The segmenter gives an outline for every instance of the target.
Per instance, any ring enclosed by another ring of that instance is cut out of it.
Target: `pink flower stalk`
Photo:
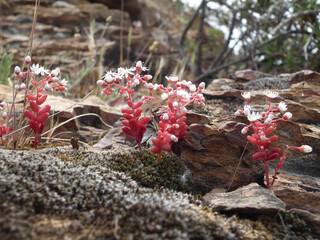
[[[169,83],[167,87],[156,84],[147,84],[146,86],[149,90],[151,94],[151,97],[143,97],[144,101],[154,100],[164,111],[160,118],[158,136],[153,138],[152,141],[154,145],[151,149],[152,152],[159,155],[159,165],[161,162],[161,152],[164,151],[171,152],[172,145],[180,140],[186,135],[188,127],[186,123],[187,117],[186,118],[187,111],[186,107],[191,103],[196,103],[200,105],[204,105],[204,98],[202,92],[205,87],[205,83],[201,83],[198,88],[191,82],[184,81],[179,81],[177,76],[166,77]],[[158,91],[163,92],[161,96],[162,100],[165,100],[168,104],[168,108],[161,105],[154,95],[154,91]]]
[[[101,85],[105,88],[101,92],[109,96],[114,90],[115,87],[120,89],[120,94],[126,94],[126,98],[127,104],[130,109],[122,109],[123,117],[127,120],[123,120],[122,123],[125,126],[121,129],[127,136],[134,137],[139,148],[141,151],[141,142],[144,134],[146,130],[146,124],[150,121],[150,117],[141,118],[142,109],[141,107],[144,102],[140,101],[135,104],[132,101],[132,94],[135,92],[134,87],[138,86],[139,84],[146,85],[148,80],[149,80],[153,77],[151,75],[147,75],[141,76],[141,72],[147,70],[147,68],[142,66],[141,61],[138,61],[135,67],[129,69],[123,68],[118,68],[118,72],[108,72],[104,75],[102,80],[98,80],[96,84]]]
[[[7,114],[8,113],[4,112],[2,114],[2,121],[0,123],[0,132],[1,142],[2,146],[6,145],[4,143],[3,137],[8,134],[11,133],[12,129],[12,127],[7,127],[8,122],[7,121]],[[4,106],[5,106],[5,102],[1,102],[0,105],[0,111],[3,110]]]
[[[29,125],[31,129],[35,132],[34,144],[34,148],[37,149],[38,141],[45,126],[46,119],[50,116],[49,112],[52,107],[49,105],[44,105],[43,107],[39,107],[46,101],[47,97],[44,91],[53,91],[53,89],[57,91],[66,91],[67,80],[60,80],[60,72],[59,68],[53,69],[50,74],[49,70],[42,67],[38,65],[40,64],[30,66],[32,57],[28,56],[24,59],[27,65],[27,71],[23,73],[17,65],[14,70],[19,82],[14,88],[18,91],[24,90],[28,93],[26,96],[29,101],[30,106],[31,110],[25,110],[24,112],[25,116],[29,119]],[[27,76],[30,76],[32,86],[30,91],[24,82]]]
[[[271,101],[279,95],[275,92],[265,92],[266,97],[269,101],[269,105],[267,111],[260,114],[256,112],[251,112],[251,109],[249,105],[247,105],[251,95],[248,93],[242,94],[242,95],[246,102],[245,106],[243,110],[237,110],[235,114],[237,116],[244,114],[247,118],[249,120],[250,124],[242,129],[241,133],[246,135],[250,128],[252,128],[254,132],[251,136],[246,136],[249,142],[254,145],[258,147],[258,152],[252,155],[254,161],[261,159],[265,166],[265,173],[267,186],[268,190],[274,183],[276,176],[279,172],[280,168],[283,166],[283,162],[286,158],[286,153],[288,149],[297,149],[303,152],[311,152],[312,150],[311,146],[304,145],[300,147],[291,146],[287,146],[283,152],[282,156],[276,168],[272,183],[270,185],[269,176],[269,169],[268,162],[279,157],[281,150],[280,148],[270,148],[270,145],[278,139],[278,135],[269,136],[277,126],[276,122],[283,120],[289,120],[293,115],[289,112],[284,113],[282,117],[276,115],[277,112],[283,112],[287,110],[286,102],[280,102],[277,108],[273,109],[271,107]]]

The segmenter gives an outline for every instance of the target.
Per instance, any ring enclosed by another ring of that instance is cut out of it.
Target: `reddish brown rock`
[[[214,211],[225,212],[235,212],[249,214],[258,214],[271,215],[275,216],[280,212],[284,212],[286,206],[284,202],[275,196],[273,192],[265,188],[260,186],[256,183],[252,183],[234,191],[226,193],[212,193],[210,192],[205,195],[204,198],[205,203]]]
[[[302,82],[306,82],[310,84],[314,84],[319,86],[320,84],[320,74],[317,72],[310,70],[304,70],[291,74],[290,79],[291,84]]]
[[[320,203],[320,182],[318,178],[312,178],[305,175],[298,175],[280,174],[273,188],[272,189],[277,197],[281,199],[286,205],[287,209],[295,213],[305,220],[312,229],[320,235]]]
[[[254,80],[258,78],[270,76],[269,74],[266,74],[262,72],[251,70],[253,69],[247,69],[243,70],[240,70],[235,72],[231,74],[230,75],[231,78],[237,80],[235,81],[240,81],[245,82]]]
[[[192,124],[189,128],[188,133],[180,145],[181,158],[191,171],[193,179],[198,189],[204,192],[207,192],[214,188],[224,188],[228,190],[237,188],[245,185],[251,182],[258,182],[262,183],[263,175],[263,168],[261,163],[252,161],[248,155],[248,151],[244,151],[246,140],[244,136],[240,136],[239,134],[244,124],[234,122],[222,121],[210,121],[210,124]],[[245,153],[240,161],[243,152]]]

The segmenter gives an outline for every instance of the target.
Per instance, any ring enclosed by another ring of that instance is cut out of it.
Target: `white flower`
[[[49,70],[47,69],[46,69],[38,64],[35,65],[34,63],[30,68],[31,72],[36,75],[39,75],[44,76],[46,74],[48,75],[49,74]]]
[[[51,71],[51,75],[55,76],[56,77],[60,74],[60,70],[61,69],[57,68]]]
[[[241,131],[241,135],[242,133],[243,135],[247,133],[248,131],[248,127],[244,127]]]
[[[19,66],[17,66],[14,68],[14,72],[17,74],[21,72],[21,70]]]
[[[178,102],[174,101],[176,102],[173,102],[173,107],[178,107],[179,103],[178,105]]]
[[[196,87],[193,83],[189,88],[189,89],[191,92],[195,92],[196,91]]]
[[[185,107],[180,111],[183,113],[187,113],[187,109]]]
[[[287,110],[287,106],[285,102],[283,101],[282,100],[279,104],[279,106],[278,106],[280,111],[283,112]]]
[[[20,88],[20,86],[18,85],[16,85],[14,86],[15,90],[19,90]]]
[[[63,86],[67,86],[68,83],[67,80],[63,79],[62,81],[61,79],[61,85]]]
[[[169,96],[173,96],[174,94],[174,92],[170,91],[168,94]]]
[[[166,93],[162,93],[161,95],[161,99],[164,100],[168,99],[168,94]]]
[[[303,145],[299,148],[302,150],[299,150],[305,153],[308,153],[312,152],[312,147],[308,145]]]
[[[5,117],[7,117],[7,112],[3,112],[2,116]]]
[[[268,96],[267,97],[267,98],[272,99],[276,98],[278,95],[278,93],[273,91],[264,91],[264,95]]]
[[[97,85],[103,85],[104,81],[102,80],[98,80],[97,83]]]
[[[243,112],[246,117],[249,113],[250,115],[251,107],[248,105],[244,107],[244,111]]]
[[[177,95],[180,97],[186,98],[190,98],[189,92],[188,94],[186,91],[182,90],[177,90]]]
[[[60,79],[57,77],[53,77],[52,80],[56,82],[58,82]]]
[[[21,89],[25,89],[26,88],[26,84],[24,83],[23,82],[20,86]]]
[[[241,96],[246,100],[250,100],[251,96],[251,93],[249,92],[245,92],[241,93]]]
[[[270,125],[272,122],[272,118],[270,116],[265,120],[265,124]]]
[[[199,84],[199,88],[205,89],[203,88],[205,88],[205,84],[206,83],[202,82]]]
[[[26,56],[25,59],[25,61],[28,65],[31,61],[31,57],[30,56]]]
[[[180,128],[179,124],[175,124],[175,128],[178,129]]]
[[[262,141],[266,139],[266,137],[263,133],[261,136],[260,134],[260,140],[262,140]]]
[[[179,79],[178,76],[168,76],[170,77],[166,76],[165,78],[169,81],[174,82],[178,82]]]
[[[6,103],[4,101],[0,103],[0,105],[4,106]]]
[[[252,122],[256,121],[261,118],[261,115],[260,114],[256,112],[251,112],[253,113],[249,113],[247,117],[250,122]]]
[[[169,117],[167,113],[164,113],[162,118],[164,119],[162,120],[169,120]]]
[[[44,86],[46,90],[50,90],[51,88],[49,84],[47,84]]]
[[[152,88],[153,90],[154,86],[152,83],[148,83],[147,85],[146,83],[146,87],[151,90]]]
[[[152,75],[145,75],[144,78],[145,76],[145,80],[147,80],[147,81],[152,79],[153,78]]]
[[[129,75],[134,75],[134,74],[131,70],[131,69],[119,67],[118,70],[118,74],[126,77]]]
[[[139,85],[140,83],[141,82],[137,79],[135,79],[134,82],[135,85]]]
[[[136,67],[142,68],[142,63],[140,60],[138,62],[137,60]]]
[[[171,134],[170,139],[174,142],[178,142],[178,138],[176,136],[172,135]]]
[[[236,116],[240,116],[241,115],[240,110],[238,110],[233,114]]]
[[[292,113],[290,112],[286,112],[283,116],[284,119],[291,119],[292,117]]]

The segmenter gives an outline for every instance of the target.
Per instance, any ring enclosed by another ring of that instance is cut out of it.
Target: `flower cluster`
[[[2,146],[4,146],[4,142],[3,137],[8,134],[12,131],[12,128],[10,127],[8,127],[7,120],[7,112],[3,112],[2,115],[2,121],[0,121],[0,132],[1,142]],[[0,111],[2,111],[6,103],[4,101],[0,103]]]
[[[135,92],[134,87],[135,87],[141,84],[146,86],[148,80],[152,79],[152,75],[147,75],[141,76],[142,71],[146,71],[148,68],[143,67],[141,61],[138,61],[135,67],[129,69],[125,68],[118,68],[118,72],[112,72],[110,71],[105,74],[102,79],[97,81],[97,84],[105,87],[101,92],[109,96],[113,92],[115,88],[120,88],[119,94],[126,94],[126,98],[127,104],[130,109],[122,109],[123,117],[127,120],[123,120],[122,123],[124,126],[122,129],[125,134],[131,137],[134,137],[139,148],[141,151],[141,142],[144,134],[146,130],[146,124],[150,121],[150,117],[141,118],[142,109],[141,107],[144,102],[140,101],[135,104],[132,101],[132,94]]]
[[[14,70],[16,76],[19,82],[14,88],[18,91],[24,90],[28,93],[26,96],[29,102],[31,110],[25,110],[24,112],[25,116],[29,119],[29,125],[31,129],[35,132],[34,144],[34,148],[37,149],[37,143],[45,126],[44,122],[50,116],[49,112],[52,106],[47,105],[40,107],[47,99],[47,94],[45,94],[45,91],[67,91],[67,82],[65,79],[61,80],[60,70],[61,69],[57,68],[51,71],[42,67],[38,65],[40,64],[30,66],[32,57],[28,56],[24,59],[27,66],[27,71],[21,71],[20,67],[16,66]],[[32,87],[28,89],[25,82],[27,77],[29,75]]]
[[[250,128],[253,128],[254,133],[247,137],[249,142],[254,145],[258,147],[258,152],[252,155],[254,161],[261,159],[265,166],[265,172],[266,178],[267,188],[270,188],[273,184],[280,169],[283,165],[283,162],[286,158],[286,151],[291,148],[300,150],[302,152],[311,152],[312,148],[308,145],[304,145],[300,147],[291,146],[287,146],[283,152],[282,156],[276,168],[272,183],[270,185],[269,178],[269,174],[268,161],[278,158],[281,151],[281,148],[271,148],[270,150],[270,145],[278,139],[277,135],[270,136],[271,133],[276,129],[278,121],[291,119],[293,113],[287,112],[287,106],[285,102],[280,102],[278,106],[274,110],[271,106],[272,100],[278,96],[278,92],[268,91],[264,92],[264,93],[268,100],[269,104],[267,111],[261,113],[253,112],[251,108],[248,103],[251,98],[251,94],[247,92],[242,93],[245,103],[244,109],[236,111],[235,116],[238,116],[242,114],[246,116],[250,123],[249,125],[244,127],[241,132],[243,134],[247,134]]]
[[[161,161],[161,152],[166,151],[170,152],[173,144],[183,138],[186,134],[188,127],[186,123],[186,115],[187,111],[186,106],[191,103],[196,103],[200,105],[204,105],[204,99],[202,91],[205,87],[205,83],[201,83],[198,88],[191,81],[179,81],[177,76],[166,77],[168,83],[167,88],[161,84],[154,84],[146,82],[153,77],[150,75],[141,76],[141,72],[149,69],[143,67],[141,61],[137,61],[136,67],[130,68],[119,68],[117,72],[108,72],[103,76],[102,80],[98,80],[97,84],[105,88],[101,91],[108,96],[113,92],[115,87],[121,89],[120,94],[126,93],[127,104],[132,109],[123,109],[122,112],[125,119],[122,123],[125,127],[121,130],[127,135],[135,138],[140,150],[141,148],[141,142],[143,135],[146,130],[146,125],[150,120],[149,116],[141,119],[141,105],[151,100],[156,102],[163,110],[163,114],[160,118],[158,136],[152,139],[154,146],[150,149],[154,153],[159,154],[159,165]],[[134,92],[134,87],[139,85],[145,86],[150,92],[150,96],[144,96],[138,103],[134,104],[131,96]],[[156,92],[162,92],[161,97],[163,101],[167,102],[168,106],[163,106],[157,99],[154,94]]]
[[[154,145],[150,150],[154,153],[159,154],[159,164],[161,161],[161,152],[164,151],[170,152],[173,144],[177,142],[186,135],[188,127],[186,123],[187,105],[191,103],[196,103],[200,105],[204,105],[204,98],[202,92],[205,87],[205,83],[201,83],[198,88],[190,81],[179,81],[177,76],[165,77],[168,81],[167,88],[162,85],[150,83],[146,85],[152,95],[149,97],[143,97],[143,101],[146,102],[153,100],[162,108],[164,113],[161,115],[159,124],[160,128],[157,134],[159,136],[153,138],[152,141]],[[161,96],[162,100],[166,101],[169,107],[163,107],[153,94],[156,91],[162,92]]]

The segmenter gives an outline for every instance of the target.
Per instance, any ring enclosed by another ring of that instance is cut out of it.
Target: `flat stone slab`
[[[205,203],[215,211],[224,212],[236,212],[249,214],[253,214],[276,215],[279,211],[284,211],[286,206],[284,202],[275,196],[273,192],[267,189],[262,187],[256,183],[252,183],[248,185],[231,192],[225,193],[212,193],[210,192],[205,195],[204,198]]]

